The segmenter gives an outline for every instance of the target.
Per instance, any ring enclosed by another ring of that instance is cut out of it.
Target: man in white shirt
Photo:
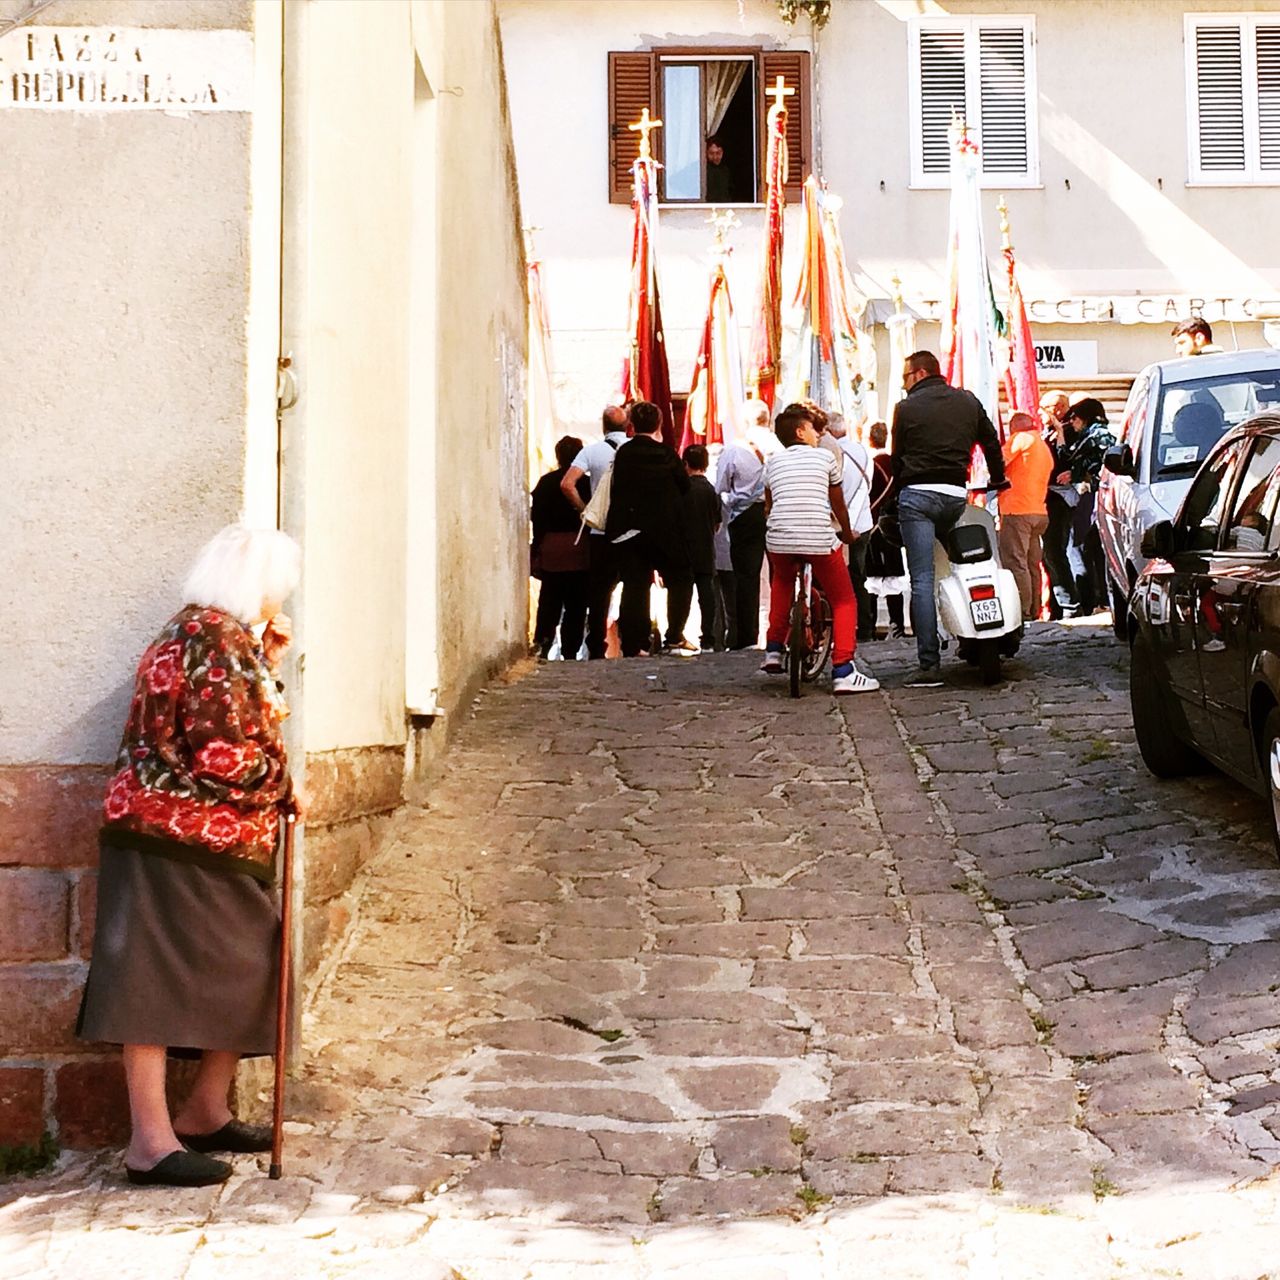
[[[611,405],[602,414],[603,438],[583,447],[566,472],[560,487],[567,501],[581,514],[586,504],[577,490],[577,481],[584,476],[588,477],[592,494],[612,464],[617,450],[628,438],[629,412],[621,406]],[[617,564],[603,531],[592,529],[589,536],[588,603],[587,646],[589,659],[604,658],[609,608],[612,595],[620,580]]]
[[[744,417],[747,424],[746,439],[726,445],[720,457],[715,486],[722,499],[734,578],[734,599],[725,603],[734,620],[732,648],[749,648],[757,645],[759,634],[760,580],[765,550],[764,466],[768,457],[779,450],[778,442],[770,428],[768,406],[760,400],[748,400],[744,406]]]

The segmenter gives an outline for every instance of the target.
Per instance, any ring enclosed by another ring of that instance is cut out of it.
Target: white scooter
[[[940,629],[956,641],[958,656],[979,668],[984,685],[996,684],[1001,678],[1001,659],[1016,655],[1023,636],[1022,603],[1014,576],[1000,564],[994,518],[987,509],[969,504],[946,539],[935,544],[935,598]]]

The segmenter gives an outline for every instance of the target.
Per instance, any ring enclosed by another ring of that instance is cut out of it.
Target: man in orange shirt
[[[1041,435],[1038,422],[1028,413],[1015,413],[1010,420],[1010,437],[1003,447],[1006,475],[1011,487],[999,495],[1000,528],[999,546],[1002,563],[1014,574],[1022,602],[1024,621],[1033,621],[1039,614],[1041,577],[1041,538],[1047,526],[1046,495],[1054,464],[1051,451]]]

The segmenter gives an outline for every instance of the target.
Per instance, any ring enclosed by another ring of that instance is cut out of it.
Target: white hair
[[[748,426],[761,426],[768,427],[772,418],[767,403],[759,399],[752,398],[745,401],[743,407],[746,422]]]
[[[269,602],[282,603],[297,587],[301,571],[301,550],[293,538],[278,529],[250,529],[237,524],[224,527],[200,551],[184,584],[184,602],[218,608],[249,625],[257,621],[264,605]]]

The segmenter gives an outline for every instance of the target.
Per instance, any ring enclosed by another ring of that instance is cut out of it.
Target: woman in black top
[[[565,473],[583,446],[581,439],[565,435],[555,445],[557,469],[542,476],[533,490],[531,509],[532,533],[531,574],[540,580],[534,639],[541,658],[547,660],[559,629],[561,657],[566,660],[576,660],[583,638],[587,605],[587,574],[589,550],[585,533],[580,537],[580,518],[559,487]],[[578,493],[585,503],[591,492],[586,476],[578,479]]]
[[[886,602],[889,619],[889,634],[898,639],[905,635],[904,595],[901,590],[885,590],[886,587],[899,587],[906,574],[900,531],[893,505],[892,460],[886,449],[888,428],[884,422],[876,422],[869,428],[868,441],[872,451],[872,471],[870,495],[871,513],[875,523],[868,537],[866,577],[875,580],[881,591],[871,593],[872,604],[882,593]],[[875,615],[869,621],[870,638],[874,640],[877,619]]]

